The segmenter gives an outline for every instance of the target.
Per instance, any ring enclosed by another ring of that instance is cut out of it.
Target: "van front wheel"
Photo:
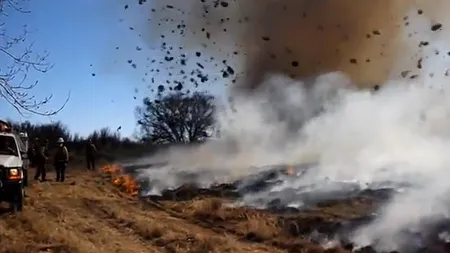
[[[11,207],[12,212],[17,213],[15,212],[20,212],[23,210],[24,194],[24,190],[21,186],[20,190],[18,190],[11,202],[10,205],[10,209]]]

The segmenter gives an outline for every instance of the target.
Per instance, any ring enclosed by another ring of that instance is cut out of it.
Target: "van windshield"
[[[0,155],[10,155],[19,156],[17,146],[14,137],[10,136],[6,136],[0,135]]]

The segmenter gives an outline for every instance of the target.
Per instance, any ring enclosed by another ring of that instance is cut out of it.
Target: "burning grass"
[[[159,209],[170,213],[176,217],[214,232],[230,234],[234,238],[244,241],[272,247],[292,253],[303,252],[349,252],[342,248],[332,248],[324,249],[318,241],[312,240],[309,236],[314,232],[324,236],[332,236],[341,228],[345,222],[353,220],[357,222],[371,212],[378,201],[370,198],[353,198],[344,200],[321,203],[315,208],[292,214],[285,214],[260,211],[245,207],[234,208],[225,204],[231,200],[223,195],[224,187],[213,187],[201,190],[191,185],[184,185],[172,191],[165,192],[161,198],[155,202]],[[121,221],[119,227],[125,224],[141,237],[152,241],[156,244],[160,243],[170,250],[172,246],[179,245],[183,242],[183,247],[190,248],[200,251],[213,252],[210,244],[201,243],[202,240],[192,239],[189,232],[183,233],[189,239],[170,238],[171,234],[165,232],[166,228],[154,225],[150,226],[145,222],[126,222],[127,215],[116,212],[112,216]],[[102,168],[102,172],[106,174],[111,183],[123,192],[132,196],[137,196],[140,190],[138,182],[131,176],[127,175],[119,165],[107,165]],[[297,174],[294,167],[288,166],[284,172],[288,175]],[[149,197],[147,201],[154,202],[153,198]],[[186,244],[184,240],[190,242]]]
[[[122,169],[119,165],[107,165],[101,168],[101,170],[112,177],[112,183],[124,192],[134,197],[139,195],[140,189],[138,182],[131,176],[124,173]]]

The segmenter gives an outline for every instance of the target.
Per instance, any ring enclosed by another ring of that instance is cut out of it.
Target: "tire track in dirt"
[[[87,204],[92,211],[102,218],[107,218],[115,220],[114,223],[125,224],[140,236],[146,240],[151,240],[153,244],[158,246],[163,245],[166,252],[173,252],[174,248],[179,249],[186,250],[190,252],[217,252],[279,252],[278,250],[262,245],[249,244],[225,233],[216,233],[205,229],[195,224],[190,223],[185,220],[174,217],[164,211],[154,209],[150,210],[139,206],[139,203],[136,203],[134,210],[110,206],[115,204],[110,202],[106,206],[88,199]],[[142,220],[148,221],[143,225]]]
[[[217,226],[217,224],[213,224],[212,222],[206,220],[196,219],[192,217],[186,217],[181,211],[177,211],[174,209],[170,208],[166,208],[163,204],[152,201],[147,199],[143,199],[142,201],[144,208],[151,209],[156,209],[161,211],[164,212],[170,216],[174,218],[180,219],[203,228],[211,230],[216,233],[219,234],[227,234],[225,233],[237,235],[235,230],[222,226]]]
[[[165,226],[164,229],[162,227],[155,224],[156,220],[151,220],[154,218],[143,217],[137,212],[133,213],[133,216],[119,211],[115,208],[109,208],[113,203],[102,203],[98,201],[90,199],[86,199],[84,202],[87,208],[91,210],[92,214],[105,221],[123,233],[132,233],[140,237],[141,240],[160,248],[165,252],[171,253],[180,250],[184,250],[188,252],[209,252],[213,250],[213,245],[193,234],[181,229],[175,229],[171,226]],[[174,221],[167,220],[160,217],[159,222],[167,224]],[[147,223],[142,223],[142,220],[147,220]]]
[[[107,207],[112,203],[102,203],[102,201],[94,199],[86,198],[82,200],[82,203],[89,212],[89,215],[94,217],[120,233],[124,235],[130,236],[137,236],[137,240],[148,247],[157,247],[159,248],[163,246],[163,244],[156,242],[152,243],[152,239],[157,239],[161,237],[161,231],[155,228],[156,229],[149,228],[140,230],[134,221],[124,219],[118,216],[116,212],[112,209]]]
[[[157,248],[143,242],[133,234],[122,230],[118,230],[116,227],[95,215],[92,214],[94,210],[85,205],[85,199],[90,198],[97,199],[98,203],[116,201],[121,201],[125,208],[131,204],[133,204],[130,199],[122,197],[108,191],[105,197],[98,193],[105,193],[100,188],[94,187],[84,187],[75,193],[73,193],[66,198],[58,201],[59,204],[64,206],[76,215],[72,215],[70,220],[65,221],[71,224],[71,226],[79,228],[80,232],[87,235],[89,241],[103,248],[104,252],[152,252],[156,253],[161,252]],[[95,184],[89,184],[89,179],[84,182],[88,186],[95,186]],[[110,239],[114,237],[114,241]]]
[[[0,219],[0,231],[3,238],[9,238],[2,235],[9,235],[13,244],[7,245],[0,243],[0,252],[30,253],[34,252],[87,253],[107,253],[114,252],[121,253],[162,252],[153,247],[143,244],[132,235],[119,233],[116,229],[106,224],[97,217],[90,215],[91,211],[80,205],[83,195],[103,199],[114,199],[122,201],[125,205],[129,205],[129,199],[118,196],[113,192],[108,192],[100,195],[95,183],[86,178],[80,185],[74,184],[59,184],[51,182],[47,183],[33,184],[27,191],[28,197],[26,201],[24,211],[16,215],[5,216]]]
[[[127,209],[135,205],[136,203],[135,199],[124,193],[109,183],[110,178],[103,177],[105,175],[94,173],[89,173],[87,179],[86,177],[83,183],[85,187],[76,193],[76,201],[72,200],[67,203],[73,209],[84,216],[84,218],[92,221],[98,223],[97,225],[106,227],[116,234],[126,242],[133,242],[141,247],[140,251],[136,250],[136,252],[161,252],[161,248],[149,243],[134,232],[126,223],[112,219],[113,217],[109,216],[107,212],[99,212],[98,206],[102,206],[106,207],[105,211],[114,212],[113,208]]]

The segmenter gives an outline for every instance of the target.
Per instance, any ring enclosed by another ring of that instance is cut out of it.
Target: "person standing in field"
[[[28,151],[28,158],[30,162],[30,167],[36,168],[36,152],[37,154],[36,149],[39,144],[39,138],[36,137],[31,144]]]
[[[27,153],[27,154],[29,162],[29,167],[35,167],[35,163],[34,162],[36,153],[35,150],[35,144],[36,140],[35,140],[31,143],[30,144],[28,148]]]
[[[86,149],[86,157],[87,169],[90,170],[95,170],[95,164],[98,153],[96,146],[93,143],[91,139],[89,139],[88,142]]]
[[[44,153],[46,157],[50,157],[51,156],[50,151],[49,145],[50,143],[48,139],[45,139],[44,146]]]
[[[48,157],[46,155],[47,151],[45,150],[45,146],[42,145],[38,142],[35,147],[36,155],[35,157],[36,173],[34,177],[35,180],[38,180],[40,176],[41,177],[41,181],[47,181],[46,176],[46,162],[48,159]]]
[[[67,148],[64,144],[64,139],[60,137],[57,141],[58,146],[55,153],[54,159],[54,163],[56,174],[56,181],[59,182],[64,182],[65,180],[65,173],[66,171],[69,158],[69,154]]]

